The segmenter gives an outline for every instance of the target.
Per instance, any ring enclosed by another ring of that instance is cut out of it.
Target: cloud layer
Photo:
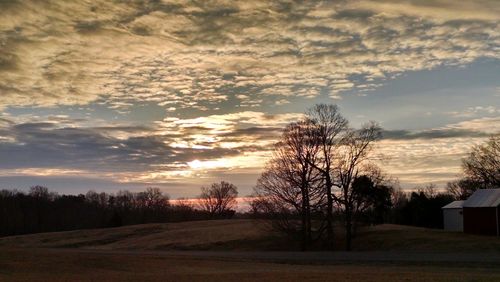
[[[206,176],[207,169],[211,172],[234,170],[256,171],[262,167],[273,144],[281,132],[281,127],[301,116],[300,114],[278,114],[272,115],[259,112],[241,112],[236,114],[212,115],[191,119],[168,118],[159,122],[153,127],[119,124],[112,124],[105,126],[89,126],[86,120],[73,120],[69,118],[53,117],[44,120],[14,121],[8,118],[1,118],[0,123],[0,159],[9,161],[0,163],[3,176],[30,175],[63,175],[97,176],[111,178],[119,182],[140,182],[149,183],[168,182],[195,176]]]
[[[264,101],[282,105],[292,97],[317,97],[322,91],[333,97],[338,97],[342,91],[353,89],[362,94],[405,71],[430,69],[442,65],[458,65],[468,63],[480,57],[499,57],[500,33],[499,22],[500,9],[495,0],[458,3],[452,0],[428,1],[308,1],[304,2],[282,1],[89,1],[16,1],[0,2],[0,90],[2,94],[1,106],[45,106],[102,103],[111,108],[128,108],[132,103],[153,102],[170,109],[187,108],[210,109],[225,101],[246,107],[260,105]]]
[[[253,185],[284,125],[300,117],[305,105],[318,101],[335,102],[348,96],[363,99],[375,89],[413,71],[438,70],[448,67],[459,68],[483,59],[500,60],[500,6],[496,0],[458,1],[453,0],[415,1],[378,0],[330,1],[246,1],[212,0],[203,1],[125,0],[64,1],[60,0],[0,0],[0,112],[0,177],[71,177],[104,179],[124,183],[180,183],[211,177],[234,177]],[[449,100],[458,106],[445,113],[447,125],[418,130],[387,130],[378,148],[388,158],[383,161],[384,168],[409,186],[431,181],[443,183],[459,172],[460,159],[471,146],[500,131],[500,104],[489,105]],[[400,112],[412,111],[412,105],[401,105]]]

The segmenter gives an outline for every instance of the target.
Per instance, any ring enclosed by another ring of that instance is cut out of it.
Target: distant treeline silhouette
[[[447,191],[443,192],[436,192],[436,187],[432,184],[423,188],[419,187],[413,188],[413,192],[404,192],[400,189],[395,189],[392,187],[385,186],[384,189],[378,188],[380,192],[378,196],[372,199],[371,206],[358,214],[357,221],[358,225],[374,225],[387,223],[432,228],[443,229],[443,224],[442,207],[457,199],[456,196]],[[251,204],[251,215],[255,218],[261,218],[276,219],[277,215],[270,213],[263,213],[262,208],[256,199]],[[334,213],[338,225],[342,224],[343,220],[341,212],[335,210]],[[300,218],[300,214],[287,214],[291,220],[297,222]],[[321,219],[321,214],[317,213],[311,217],[315,220]]]
[[[122,190],[113,194],[90,191],[85,194],[73,195],[61,195],[49,191],[47,187],[39,186],[31,187],[28,193],[12,190],[0,190],[0,236],[4,236],[44,232],[62,231],[80,229],[115,227],[126,225],[163,222],[172,222],[232,217],[235,212],[233,203],[237,194],[236,187],[230,186],[231,195],[225,194],[218,198],[213,196],[222,195],[217,192],[217,183],[208,188],[203,188],[201,197],[196,200],[177,200],[172,204],[168,195],[163,194],[159,188],[150,188],[141,192],[133,192]],[[215,209],[210,205],[216,205]]]
[[[387,214],[387,222],[395,224],[408,225],[431,228],[443,228],[443,217],[441,208],[455,199],[453,195],[448,192],[436,193],[434,185],[430,185],[423,189],[416,189],[416,191],[409,193],[403,193],[399,191],[393,193],[392,200],[392,208]]]

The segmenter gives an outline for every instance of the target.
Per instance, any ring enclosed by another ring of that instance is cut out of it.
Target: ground
[[[0,281],[87,281],[92,280],[111,281],[224,281],[228,280],[249,281],[359,280],[390,281],[396,280],[417,281],[439,280],[444,281],[468,280],[500,281],[500,239],[493,237],[474,236],[420,228],[386,225],[361,229],[354,243],[356,252],[316,252],[304,253],[284,250],[287,241],[279,238],[265,229],[261,221],[241,220],[223,220],[160,224],[151,224],[114,228],[38,234],[0,238]]]

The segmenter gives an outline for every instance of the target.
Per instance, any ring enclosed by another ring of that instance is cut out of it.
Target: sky
[[[77,194],[91,190],[113,192],[123,189],[138,191],[150,186],[158,187],[173,198],[197,196],[200,186],[223,180],[232,182],[239,187],[240,195],[249,195],[272,152],[273,145],[285,125],[300,118],[307,109],[317,103],[336,103],[353,128],[371,120],[379,122],[384,129],[384,138],[376,145],[380,167],[406,190],[432,183],[442,187],[460,174],[461,160],[471,148],[500,131],[500,2],[496,0],[457,1],[453,0],[256,1],[80,0],[0,0],[0,189],[25,189],[37,183],[60,193]]]

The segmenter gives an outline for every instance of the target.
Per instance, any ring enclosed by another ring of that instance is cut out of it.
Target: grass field
[[[500,268],[479,267],[429,266],[334,264],[330,265],[303,265],[235,260],[203,259],[162,255],[129,254],[87,253],[76,250],[58,249],[18,249],[14,250],[2,249],[0,255],[0,281],[362,281],[500,281]]]
[[[419,228],[390,225],[385,225],[360,229],[354,244],[358,257],[368,256],[369,251],[376,251],[376,257],[399,252],[399,256],[419,255],[424,258],[413,262],[403,261],[329,260],[310,260],[315,256],[320,258],[330,253],[314,253],[297,260],[260,259],[275,256],[300,256],[299,253],[268,252],[272,250],[290,250],[287,239],[277,237],[265,229],[259,228],[263,222],[248,220],[220,220],[162,224],[152,224],[103,229],[48,233],[0,238],[0,281],[237,281],[332,281],[359,280],[382,281],[500,281],[500,260],[488,263],[452,262],[432,262],[421,252],[464,254],[471,252],[500,255],[500,238],[476,236]],[[208,253],[216,255],[204,256]],[[338,240],[342,241],[339,233]]]
[[[149,224],[103,229],[80,230],[74,231],[37,234],[0,238],[0,246],[12,247],[49,248],[76,248],[114,250],[229,250],[242,251],[297,250],[286,238],[278,237],[265,228],[261,221],[249,220],[215,220],[204,221],[158,224]],[[500,252],[500,241],[497,237],[479,236],[433,229],[394,225],[381,225],[377,226],[361,228],[353,244],[353,249],[357,251],[425,251],[458,252],[476,251]],[[343,233],[338,229],[336,236],[338,249],[343,250]]]

